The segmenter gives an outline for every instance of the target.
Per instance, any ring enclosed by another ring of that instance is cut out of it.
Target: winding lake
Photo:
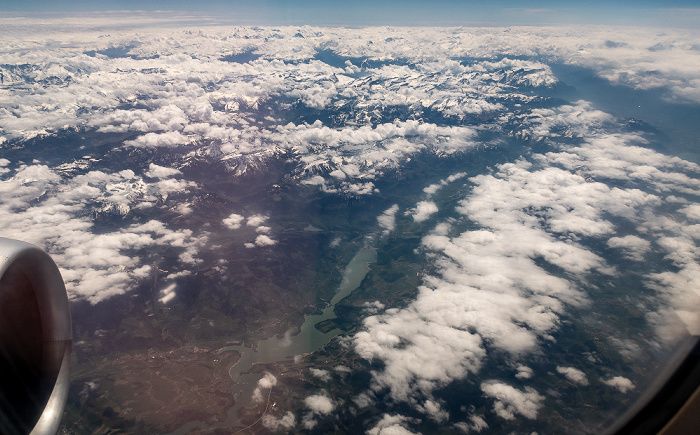
[[[268,363],[292,358],[296,356],[316,351],[341,332],[338,328],[324,333],[315,328],[316,323],[335,318],[334,309],[335,305],[359,286],[369,270],[369,263],[375,262],[377,258],[376,249],[364,248],[355,255],[345,268],[342,281],[329,306],[325,308],[321,314],[306,316],[298,334],[292,336],[290,331],[282,338],[275,337],[259,342],[256,350],[241,345],[225,347],[225,350],[234,350],[240,353],[241,357],[238,363],[230,369],[230,376],[236,383],[233,389],[235,394],[236,405],[233,411],[234,418],[239,408],[251,405],[251,397],[261,376],[259,373],[245,374],[255,363]]]

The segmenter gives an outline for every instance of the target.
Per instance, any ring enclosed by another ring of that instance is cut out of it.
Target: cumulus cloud
[[[448,183],[451,183],[462,178],[466,177],[468,174],[465,172],[461,172],[450,175],[445,181]]]
[[[691,289],[697,286],[697,272],[700,260],[690,240],[697,237],[693,220],[692,205],[682,196],[696,198],[700,183],[698,176],[700,168],[696,163],[659,153],[647,147],[645,138],[635,134],[612,134],[601,129],[602,123],[588,121],[588,116],[579,121],[565,113],[584,113],[587,106],[585,102],[577,102],[575,106],[558,108],[552,114],[560,125],[556,128],[548,121],[532,121],[541,125],[548,125],[542,132],[543,136],[550,135],[558,129],[574,129],[583,140],[581,144],[560,147],[558,151],[535,157],[539,162],[560,166],[582,177],[589,182],[618,184],[610,191],[628,197],[622,202],[601,207],[607,212],[635,223],[640,234],[609,237],[607,246],[621,250],[624,257],[636,261],[642,261],[653,245],[658,247],[662,255],[679,269],[650,273],[645,276],[645,286],[656,291],[660,298],[660,304],[648,309],[647,319],[655,328],[656,335],[665,343],[671,344],[686,334],[700,332],[700,314],[686,307],[700,305],[700,297]],[[669,204],[686,205],[671,211],[673,218],[667,217],[668,209],[660,212],[664,196]],[[605,234],[605,228],[598,225],[598,234]],[[604,119],[602,115],[593,118]]]
[[[192,207],[188,204],[182,203],[175,206],[175,210],[179,213],[183,215],[189,215],[192,211]]]
[[[623,256],[631,260],[638,261],[644,261],[644,256],[650,249],[650,242],[637,236],[631,235],[620,237],[611,237],[606,244],[612,248],[617,248],[622,250]]]
[[[289,410],[284,416],[278,418],[270,414],[265,414],[262,418],[262,423],[265,428],[272,431],[276,431],[285,429],[288,430],[293,428],[296,424],[296,418],[294,414]]]
[[[322,394],[319,394],[308,396],[304,399],[304,403],[309,412],[305,414],[302,420],[302,425],[309,430],[313,429],[317,424],[316,416],[320,416],[322,417],[330,414],[335,409],[335,405],[332,401],[324,391]]]
[[[261,234],[256,237],[255,241],[255,245],[258,246],[271,246],[276,244],[277,242],[269,237],[269,236],[262,234]]]
[[[94,222],[85,215],[85,210],[98,214],[126,216],[141,204],[154,204],[159,196],[166,207],[169,188],[158,183],[149,183],[128,170],[113,173],[94,171],[72,177],[64,177],[44,165],[20,166],[12,176],[0,183],[0,214],[2,221],[0,232],[11,238],[21,234],[24,241],[38,245],[51,254],[61,271],[70,298],[87,300],[96,303],[112,296],[125,293],[139,280],[147,278],[150,271],[141,262],[141,254],[159,247],[179,249],[182,263],[194,264],[200,261],[197,257],[199,248],[206,240],[206,236],[197,236],[189,229],[170,230],[163,222],[154,220],[101,232],[93,231]],[[164,304],[172,299],[176,293],[162,294]],[[190,182],[183,182],[186,187],[195,186]]]
[[[145,134],[136,138],[136,139],[125,141],[125,145],[129,145],[137,147],[172,147],[184,145],[190,143],[191,139],[179,132],[175,131],[176,132],[153,133],[153,132]]]
[[[243,244],[246,248],[251,249],[256,247],[267,246],[272,246],[277,244],[277,240],[273,240],[268,236],[264,234],[261,234],[256,237],[254,242],[247,242]]]
[[[164,304],[168,304],[176,295],[175,290],[177,286],[175,283],[171,283],[171,284],[160,290],[161,297],[159,298],[159,302],[163,303]]]
[[[166,180],[161,180],[155,183],[158,188],[160,196],[165,199],[171,194],[176,193],[188,193],[188,188],[196,185],[195,183],[184,180],[168,179]]]
[[[434,202],[430,201],[420,201],[416,206],[416,207],[408,212],[413,218],[415,222],[422,222],[428,219],[430,216],[438,211],[438,207]]]
[[[685,224],[684,218],[694,218],[693,210],[681,201],[671,220],[658,212],[667,194],[688,195],[696,189],[698,165],[639,146],[645,142],[640,136],[611,134],[604,131],[614,121],[608,114],[594,112],[585,102],[578,102],[577,107],[558,108],[538,121],[541,135],[551,141],[566,129],[583,139],[573,145],[552,144],[552,151],[496,166],[493,172],[470,177],[471,191],[455,209],[478,227],[450,237],[451,222],[439,223],[422,241],[422,246],[436,273],[424,277],[416,299],[403,308],[391,308],[365,318],[362,330],[353,337],[354,348],[362,358],[381,361],[384,368],[373,372],[373,392],[387,390],[394,401],[410,403],[418,410],[427,414],[427,403],[434,403],[432,392],[454,380],[479,374],[492,349],[508,352],[515,361],[539,348],[560,326],[560,318],[569,307],[583,308],[588,304],[586,275],[593,273],[615,276],[622,272],[608,264],[599,245],[621,250],[629,259],[641,260],[655,243],[680,270],[645,275],[645,286],[658,290],[661,304],[650,310],[648,316],[660,339],[667,340],[700,329],[697,313],[682,306],[698,306],[697,295],[690,290],[697,282],[698,256],[691,243],[693,227]],[[481,384],[486,396],[495,398],[495,414],[509,420],[517,414],[533,419],[544,398],[533,390],[522,391],[495,381]],[[588,378],[579,369],[561,366],[556,370],[574,383],[587,386]],[[640,235],[617,236],[619,221],[630,222]],[[530,380],[534,370],[520,363],[515,377]],[[430,185],[424,193],[435,194],[440,186]],[[545,262],[556,268],[543,268]]]
[[[363,311],[370,314],[375,314],[384,309],[385,305],[379,301],[375,301],[371,302],[367,301],[362,305],[364,306],[364,310]]]
[[[469,198],[461,202],[457,210],[485,227],[451,238],[439,230],[424,237],[422,244],[428,251],[441,254],[435,263],[441,276],[426,276],[415,301],[402,310],[391,309],[382,314],[365,318],[363,330],[354,336],[355,350],[366,359],[378,358],[384,362],[385,370],[375,373],[376,389],[388,388],[393,398],[399,401],[413,401],[420,397],[431,400],[433,390],[451,381],[479,371],[487,354],[484,339],[492,346],[517,356],[537,349],[539,340],[546,339],[558,326],[558,319],[566,305],[583,306],[586,300],[574,284],[539,267],[534,259],[542,258],[576,275],[596,270],[608,274],[609,270],[603,259],[577,243],[558,239],[549,233],[555,220],[557,228],[567,225],[566,231],[589,234],[590,226],[576,222],[594,218],[587,201],[598,206],[609,201],[609,189],[587,184],[584,180],[561,171],[530,171],[526,164],[504,164],[499,175],[478,176],[471,179],[476,185]],[[549,213],[553,218],[545,226],[524,211]],[[558,202],[574,204],[558,215]],[[575,199],[569,199],[569,189],[580,190]],[[621,193],[615,207],[625,202]],[[577,207],[572,201],[582,201]],[[548,198],[541,196],[546,190]],[[602,223],[601,229],[610,225]]]
[[[0,175],[10,172],[10,169],[6,168],[6,166],[10,164],[10,161],[6,159],[0,158]]]
[[[316,175],[312,177],[301,181],[302,184],[311,185],[323,185],[325,184],[325,180],[322,176],[318,175]]]
[[[384,414],[380,420],[372,428],[367,431],[367,435],[416,435],[416,433],[411,431],[405,427],[406,423],[414,423],[416,420],[400,415],[396,415]]]
[[[640,345],[633,340],[629,339],[621,339],[614,337],[610,337],[609,340],[615,347],[617,347],[620,354],[627,358],[633,359],[634,358],[639,358],[639,353],[641,349]]]
[[[149,166],[149,170],[144,174],[147,176],[153,178],[165,178],[177,175],[181,175],[181,171],[175,168],[165,167],[150,163]]]
[[[115,59],[99,55],[87,59],[83,52],[108,44],[90,30],[71,22],[72,36],[62,32],[45,32],[45,28],[65,28],[67,18],[42,21],[42,31],[29,21],[18,27],[11,17],[2,26],[8,29],[2,69],[3,83],[13,88],[13,95],[0,98],[0,124],[10,137],[33,137],[65,128],[86,126],[104,131],[127,131],[144,132],[132,144],[143,146],[170,146],[208,138],[237,141],[245,125],[240,115],[258,107],[272,96],[282,96],[313,109],[350,106],[357,121],[372,119],[375,108],[395,106],[426,108],[459,120],[505,110],[507,98],[528,98],[513,91],[516,86],[550,86],[558,81],[547,64],[527,58],[545,54],[559,61],[589,67],[599,76],[616,83],[641,89],[660,88],[668,91],[673,98],[700,102],[700,80],[695,63],[698,57],[693,32],[681,31],[649,32],[644,29],[591,28],[532,28],[503,31],[497,28],[429,29],[414,31],[391,28],[359,32],[355,29],[327,28],[311,33],[305,38],[291,37],[299,30],[293,27],[244,29],[232,37],[228,28],[208,28],[207,34],[183,36],[177,29],[163,28],[146,35],[138,34],[139,45],[130,49],[130,57]],[[328,46],[345,56],[369,59],[405,59],[417,62],[417,68],[394,64],[333,67],[315,59],[319,46]],[[245,64],[219,61],[226,54],[230,54],[230,38],[239,39],[262,58]],[[109,44],[128,44],[136,35],[126,29],[124,34],[110,38]],[[497,60],[466,63],[455,60],[464,58]],[[373,74],[368,77],[356,77],[357,70]],[[48,46],[47,41],[65,41],[63,45]],[[615,49],[606,42],[615,39]],[[400,40],[401,44],[384,42]],[[181,68],[170,68],[176,62]]]
[[[442,186],[441,184],[431,184],[423,189],[424,193],[431,195],[435,194]]]
[[[381,215],[377,219],[378,222],[381,228],[384,228],[384,233],[388,234],[390,232],[394,230],[395,226],[395,216],[399,209],[398,205],[394,204]]]
[[[589,382],[585,373],[580,370],[573,367],[567,367],[557,366],[556,369],[558,373],[563,375],[570,381],[583,386],[588,386]]]
[[[222,222],[227,228],[232,229],[238,229],[241,227],[242,223],[245,219],[244,217],[238,214],[234,213],[232,213],[226,218],[222,220]]]
[[[253,215],[248,218],[246,222],[248,226],[252,226],[256,227],[261,225],[263,223],[268,220],[268,216],[258,215]]]
[[[695,221],[700,221],[700,204],[691,204],[679,210],[681,213],[685,214],[688,218],[689,219]]]
[[[517,367],[518,373],[514,376],[519,379],[531,379],[534,373],[533,370],[529,367],[522,365],[521,365]]]
[[[624,377],[620,376],[616,376],[609,379],[602,381],[607,385],[608,385],[617,389],[622,393],[626,393],[634,389],[635,385],[628,379]]]
[[[266,399],[263,395],[263,390],[271,390],[277,383],[277,378],[267,371],[262,378],[258,381],[257,386],[252,394],[252,400],[257,403],[261,403]]]
[[[484,418],[478,415],[473,415],[469,417],[469,422],[459,422],[454,425],[455,428],[465,433],[475,432],[479,433],[486,429],[489,427]]]
[[[313,368],[310,368],[310,373],[315,377],[325,382],[329,381],[331,379],[330,372],[326,370]]]
[[[318,394],[309,396],[304,399],[304,403],[309,410],[315,414],[320,415],[327,415],[331,413],[335,407],[334,403],[331,400],[327,395],[323,394]]]
[[[317,426],[318,422],[314,417],[314,413],[307,413],[303,415],[302,422],[301,422],[303,427],[308,430],[312,430],[313,429]]]
[[[431,196],[438,192],[440,188],[449,184],[468,175],[466,174],[468,173],[462,172],[451,175],[445,179],[440,181],[440,183],[432,184],[423,189],[423,192],[430,196]]]
[[[507,384],[495,381],[488,381],[481,384],[481,389],[486,397],[494,400],[493,412],[503,419],[510,420],[515,419],[515,415],[519,414],[529,419],[536,419],[538,411],[544,401],[544,397],[531,388],[527,387],[524,391],[515,388]]]

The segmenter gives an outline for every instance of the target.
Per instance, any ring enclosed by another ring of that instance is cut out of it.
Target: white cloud
[[[177,175],[181,175],[181,171],[175,168],[164,167],[151,163],[149,165],[149,170],[144,174],[147,176],[153,178],[165,178]]]
[[[620,376],[616,376],[609,379],[603,381],[604,384],[608,385],[617,389],[622,393],[627,393],[635,388],[634,384],[628,379],[624,377]]]
[[[241,227],[242,223],[245,219],[244,217],[238,214],[234,213],[233,213],[226,218],[222,220],[222,222],[227,228],[232,229],[238,229]]]
[[[637,236],[631,235],[620,237],[611,237],[606,244],[612,248],[618,248],[622,250],[625,258],[637,261],[644,261],[644,256],[650,249],[650,242]]]
[[[190,143],[192,139],[185,136],[179,132],[175,131],[176,132],[153,133],[153,132],[145,134],[136,138],[136,139],[125,141],[124,144],[137,147],[172,147],[184,145]]]
[[[261,234],[256,237],[255,241],[255,245],[260,246],[271,246],[276,244],[277,242],[269,237],[269,236],[262,234]]]
[[[565,376],[570,381],[583,386],[588,386],[589,382],[585,373],[580,370],[573,367],[567,367],[557,366],[556,368],[557,372]]]
[[[304,399],[305,407],[311,411],[305,414],[302,420],[302,425],[309,430],[313,429],[317,424],[316,416],[325,416],[330,414],[335,409],[335,405],[325,391],[321,394],[319,394],[308,396]]]
[[[5,167],[11,163],[8,159],[0,158],[0,175],[10,172],[10,169],[9,169]],[[4,138],[0,138],[0,144],[4,143]]]
[[[302,184],[311,185],[323,185],[325,184],[325,180],[322,176],[316,175],[312,177],[301,181]]]
[[[188,204],[182,203],[175,206],[175,210],[179,213],[183,215],[189,215],[192,211],[192,207]]]
[[[678,210],[682,213],[685,214],[688,218],[689,219],[696,221],[700,221],[700,204],[693,204]]]
[[[70,299],[84,299],[96,303],[112,296],[127,292],[137,281],[149,277],[140,257],[142,252],[169,246],[182,251],[183,263],[200,261],[195,257],[199,248],[206,240],[206,236],[196,236],[189,229],[171,230],[163,223],[153,220],[144,224],[127,226],[100,233],[93,233],[94,224],[83,212],[89,209],[92,213],[127,215],[140,204],[154,202],[157,195],[164,199],[167,208],[167,193],[162,193],[160,183],[149,184],[129,170],[115,173],[92,171],[85,174],[65,178],[43,165],[21,166],[10,178],[0,182],[0,215],[2,222],[0,233],[11,238],[21,234],[23,240],[44,248],[59,265]],[[163,295],[165,303],[175,296]]]
[[[293,38],[295,27],[245,29],[233,37],[228,28],[207,26],[207,34],[183,36],[179,29],[161,28],[137,35],[122,22],[124,33],[106,39],[68,19],[43,20],[41,31],[31,21],[19,26],[8,17],[1,22],[7,31],[6,44],[0,53],[4,65],[27,65],[19,69],[2,68],[4,82],[13,92],[0,99],[0,123],[11,138],[50,134],[58,129],[88,126],[103,131],[134,131],[147,133],[132,144],[151,146],[171,146],[205,138],[238,139],[245,124],[240,114],[257,108],[273,95],[298,100],[312,108],[353,106],[358,109],[358,121],[370,116],[374,108],[396,106],[429,108],[447,117],[462,118],[505,110],[504,98],[528,98],[514,92],[513,86],[550,86],[557,80],[546,63],[513,57],[546,55],[557,61],[592,68],[599,76],[623,85],[642,89],[665,88],[673,99],[700,101],[700,78],[695,65],[699,57],[693,32],[678,30],[659,32],[635,29],[573,27],[501,29],[496,28],[428,29],[372,29],[358,33],[357,29],[325,28],[306,38]],[[404,59],[418,61],[415,69],[404,65],[386,65],[372,68],[363,63],[362,70],[372,73],[372,80],[344,75],[354,74],[313,59],[319,46],[327,46],[342,55],[370,59]],[[129,52],[138,58],[87,57],[83,52],[114,44],[129,45],[136,37],[140,43]],[[258,61],[240,64],[218,60],[231,52],[231,38],[262,56]],[[457,58],[484,59],[498,57],[502,59],[463,64]],[[604,43],[612,38],[620,43],[613,49]],[[459,128],[442,136],[455,138]],[[401,44],[382,42],[388,39],[401,40]],[[119,19],[105,16],[103,23]],[[68,21],[71,32],[64,32]],[[453,149],[454,142],[442,150]],[[231,146],[248,147],[242,143]]]
[[[526,366],[522,365],[521,365],[517,367],[518,372],[515,376],[516,378],[521,379],[531,379],[534,373],[532,369]]]
[[[363,304],[364,308],[363,312],[370,314],[375,314],[384,309],[385,305],[379,301],[375,301],[371,302],[367,301]]]
[[[310,430],[314,429],[317,425],[318,423],[313,413],[305,413],[302,419],[302,425],[305,429]]]
[[[635,223],[640,234],[609,238],[608,246],[622,250],[624,257],[641,262],[652,246],[658,246],[666,259],[674,263],[678,270],[649,273],[645,278],[647,287],[655,290],[660,297],[659,304],[647,308],[647,318],[655,328],[656,336],[668,345],[685,335],[700,332],[700,314],[688,307],[700,305],[700,298],[692,289],[698,287],[697,279],[700,261],[691,239],[698,237],[699,232],[696,225],[691,224],[694,215],[692,205],[683,196],[696,198],[700,183],[700,166],[694,163],[659,153],[643,146],[647,142],[643,137],[633,134],[610,134],[601,129],[602,123],[590,123],[585,116],[582,122],[571,116],[559,116],[563,113],[583,113],[588,105],[577,101],[578,108],[558,108],[550,114],[558,119],[559,129],[572,127],[584,139],[582,144],[574,146],[559,146],[557,151],[534,157],[544,164],[558,165],[592,182],[600,181],[620,185],[610,191],[618,195],[623,194],[626,199],[618,204],[610,203],[601,209]],[[656,209],[665,202],[669,204],[686,204],[668,217],[668,209]],[[549,121],[536,121],[543,125],[549,124],[542,133],[543,137],[551,133],[552,125]]]
[[[641,357],[640,353],[641,349],[640,345],[631,339],[620,339],[616,337],[609,337],[609,341],[615,346],[617,347],[620,354],[626,358],[633,359],[637,359]]]
[[[310,124],[278,126],[276,131],[270,132],[268,139],[282,147],[293,149],[300,154],[299,162],[303,165],[299,170],[303,184],[320,186],[324,192],[355,196],[368,195],[378,192],[373,182],[367,181],[383,175],[386,171],[398,168],[403,162],[410,161],[411,155],[427,149],[436,154],[445,155],[473,147],[472,137],[477,133],[473,130],[465,127],[444,127],[433,124],[397,120],[392,123],[384,123],[373,127],[368,125],[356,127],[331,128],[318,121]]]
[[[161,297],[159,298],[159,302],[163,303],[164,304],[168,304],[176,295],[175,290],[177,286],[175,283],[171,283],[171,284],[160,290]]]
[[[467,427],[469,431],[473,431],[478,433],[484,430],[484,429],[488,429],[489,426],[484,418],[478,415],[472,415],[469,419],[469,423]]]
[[[393,400],[419,404],[424,409],[432,401],[432,390],[479,371],[488,355],[485,344],[518,357],[537,350],[539,343],[558,327],[559,317],[566,305],[584,306],[587,301],[574,283],[549,273],[536,264],[536,259],[542,258],[574,274],[583,274],[596,270],[607,273],[609,268],[601,258],[577,243],[558,239],[549,233],[553,222],[563,230],[588,234],[592,232],[591,227],[576,220],[600,220],[586,203],[598,205],[611,201],[609,189],[586,183],[582,178],[551,168],[536,171],[522,162],[503,165],[496,174],[471,178],[475,186],[471,195],[459,204],[458,211],[484,227],[450,238],[444,230],[424,236],[422,245],[428,252],[440,254],[432,259],[440,276],[426,276],[416,299],[407,308],[386,310],[384,314],[367,317],[363,322],[364,330],[354,336],[355,349],[363,358],[383,360],[385,369],[374,373],[375,390],[388,389]],[[539,221],[530,214],[541,211],[555,219]],[[615,208],[624,203],[625,193],[619,193]],[[558,203],[573,205],[560,211]],[[571,190],[577,191],[574,199],[570,198]],[[510,408],[501,406],[501,415]],[[523,376],[530,372],[521,369]]]
[[[158,188],[159,193],[165,200],[171,193],[188,193],[188,187],[196,186],[197,185],[193,182],[183,180],[167,179],[165,180],[161,180],[155,183]]]
[[[395,226],[395,216],[399,209],[398,205],[394,204],[381,215],[377,218],[378,224],[379,222],[380,227],[384,228],[384,233],[388,233],[394,230]]]
[[[288,430],[293,428],[296,424],[296,418],[292,412],[288,411],[284,416],[278,418],[270,414],[265,414],[262,418],[262,423],[265,428],[272,431],[277,431],[281,429],[285,429]]]
[[[465,433],[474,432],[479,433],[486,429],[489,427],[484,418],[478,415],[473,415],[469,417],[469,422],[460,422],[455,424],[454,427],[460,430]]]
[[[408,423],[414,423],[416,420],[400,415],[396,415],[384,414],[381,419],[376,424],[376,425],[367,431],[367,435],[416,435],[416,433],[411,431],[404,426]]]
[[[656,211],[664,205],[663,195],[697,193],[697,165],[638,146],[644,140],[635,135],[610,135],[603,131],[613,118],[601,112],[588,115],[588,103],[578,102],[578,107],[544,113],[542,125],[555,121],[540,134],[551,139],[555,124],[585,138],[576,145],[552,145],[553,151],[497,166],[494,171],[470,178],[471,191],[456,210],[477,227],[450,238],[452,223],[444,222],[423,238],[422,246],[436,273],[424,277],[415,300],[402,309],[392,308],[364,319],[363,330],[353,337],[354,348],[364,359],[381,361],[384,368],[373,372],[373,391],[387,390],[394,401],[406,402],[425,414],[434,390],[455,380],[478,374],[492,350],[508,352],[516,364],[523,355],[537,351],[541,342],[550,340],[568,306],[584,308],[589,302],[585,292],[587,274],[594,272],[612,276],[619,274],[588,241],[597,240],[638,260],[656,243],[681,270],[646,275],[646,285],[663,295],[661,306],[649,311],[649,319],[663,341],[700,329],[700,319],[695,311],[685,308],[700,304],[691,288],[697,287],[698,255],[692,241],[693,227],[684,224],[682,217],[695,215],[686,206],[673,214],[675,221]],[[532,390],[520,391],[501,383],[484,383],[485,394],[496,397],[495,413],[506,419],[519,414],[533,419],[544,398]],[[580,386],[589,383],[584,373],[570,367],[559,367],[559,372]],[[620,220],[632,223],[640,235],[616,236]],[[516,377],[524,380],[533,377],[533,370],[520,363]],[[561,269],[561,274],[541,267],[543,261]],[[528,405],[522,405],[515,398],[529,397]],[[426,193],[436,193],[438,188],[431,185]]]
[[[462,172],[451,175],[445,179],[440,181],[440,183],[432,184],[423,189],[423,192],[430,196],[431,196],[438,192],[440,188],[461,178],[465,177],[468,173]]]
[[[428,195],[432,195],[436,193],[442,186],[441,184],[432,184],[423,189],[423,191]]]
[[[340,186],[342,192],[356,196],[369,195],[373,193],[377,193],[378,189],[375,188],[374,183],[370,182],[364,183],[353,183],[343,182]]]
[[[420,201],[416,206],[416,207],[408,212],[413,218],[415,222],[422,222],[428,219],[430,216],[438,211],[438,207],[434,202],[430,201]]]
[[[446,423],[449,419],[449,412],[442,408],[444,401],[438,401],[429,399],[424,402],[416,406],[416,409],[426,415],[431,419],[439,423]]]
[[[540,395],[533,388],[526,387],[525,391],[519,390],[505,383],[494,381],[488,381],[481,384],[481,389],[485,396],[494,400],[494,405],[493,412],[503,419],[510,420],[515,419],[515,414],[519,414],[529,419],[536,419],[538,411],[544,400],[544,396]]]
[[[259,226],[263,223],[268,220],[268,216],[258,215],[252,215],[254,216],[250,216],[247,220],[247,225],[250,226]]]
[[[320,415],[327,415],[331,413],[335,407],[334,403],[331,400],[327,395],[323,394],[319,394],[315,395],[312,395],[305,398],[304,402],[307,408],[315,414]]]
[[[461,173],[456,173],[449,176],[448,177],[446,180],[447,183],[451,183],[462,178],[466,177],[468,174],[465,172],[459,172]]]
[[[278,382],[276,377],[270,373],[266,372],[263,377],[259,380],[255,389],[252,394],[252,400],[257,403],[261,403],[266,400],[263,394],[263,390],[271,390]]]
[[[310,373],[315,377],[325,382],[326,382],[330,381],[331,377],[329,372],[327,370],[312,368],[310,368]]]

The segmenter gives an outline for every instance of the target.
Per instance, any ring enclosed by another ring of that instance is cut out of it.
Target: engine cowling
[[[65,407],[70,381],[70,361],[72,345],[71,320],[68,300],[64,284],[58,268],[48,254],[33,245],[15,240],[0,238],[0,432],[11,434],[53,434],[57,432]]]

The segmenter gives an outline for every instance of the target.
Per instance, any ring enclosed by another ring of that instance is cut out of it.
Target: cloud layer
[[[636,275],[610,263],[606,248],[629,261],[645,263],[648,255],[661,255],[676,266],[660,273],[660,265],[644,269],[643,278],[646,288],[657,292],[647,306],[647,320],[658,342],[667,345],[688,334],[696,334],[700,319],[696,308],[700,301],[691,286],[697,285],[698,267],[694,208],[677,199],[681,196],[697,202],[698,165],[640,147],[647,141],[641,136],[600,133],[598,124],[586,116],[569,117],[570,113],[587,112],[587,102],[555,109],[545,118],[531,118],[533,126],[549,141],[552,151],[499,165],[494,172],[470,177],[471,193],[457,204],[456,211],[478,228],[453,234],[459,221],[434,222],[434,230],[423,238],[422,245],[437,273],[424,277],[416,299],[403,309],[392,308],[364,319],[363,329],[352,337],[355,351],[366,360],[381,361],[383,369],[373,371],[373,385],[367,398],[386,392],[395,403],[407,402],[432,419],[444,412],[434,393],[457,379],[476,378],[492,358],[505,352],[513,365],[540,351],[562,327],[561,319],[571,309],[586,310],[591,302],[589,277]],[[536,391],[532,369],[523,364],[517,367],[517,384],[488,379],[480,385],[485,397],[492,400],[492,412],[502,419],[535,418],[544,402],[544,391]],[[589,386],[589,376],[579,368],[558,366],[556,372],[579,387]],[[615,376],[600,381],[627,394],[634,384],[625,377]],[[581,138],[573,146],[558,140],[562,125]],[[415,211],[426,208],[426,202],[418,202]],[[430,185],[425,192],[431,194],[438,190]],[[532,386],[517,388],[524,381]]]
[[[140,280],[148,279],[154,271],[145,259],[154,251],[175,250],[179,253],[180,268],[188,269],[199,263],[198,250],[207,240],[206,234],[195,235],[193,231],[186,229],[174,229],[156,219],[140,223],[135,223],[107,231],[96,231],[92,216],[117,217],[127,215],[133,209],[158,207],[165,208],[174,203],[166,198],[173,193],[181,194],[194,187],[194,183],[178,179],[169,179],[150,182],[130,170],[113,173],[94,171],[72,177],[64,176],[44,165],[22,165],[5,173],[0,185],[1,192],[0,213],[2,220],[2,234],[7,237],[18,238],[41,247],[49,252],[59,266],[71,299],[86,299],[94,303],[127,291]],[[159,170],[151,166],[149,174]],[[163,303],[171,300],[164,294]]]
[[[309,431],[351,406],[380,408],[367,433],[413,433],[422,424],[450,425],[459,430],[477,432],[513,421],[535,422],[554,393],[539,381],[579,389],[604,387],[616,394],[630,394],[639,384],[633,373],[620,373],[622,365],[607,368],[596,355],[575,355],[576,361],[548,361],[546,351],[571,325],[570,313],[590,313],[602,288],[627,279],[640,284],[631,299],[649,337],[609,337],[607,341],[626,359],[646,348],[666,349],[684,335],[700,333],[698,282],[700,278],[700,166],[655,150],[649,134],[583,100],[567,103],[542,96],[562,87],[550,64],[576,65],[613,84],[639,91],[655,90],[663,100],[692,105],[700,102],[700,53],[695,32],[587,27],[549,28],[384,28],[208,27],[198,32],[176,28],[149,27],[145,18],[138,33],[125,27],[107,38],[102,30],[116,24],[104,19],[87,27],[59,18],[37,26],[22,19],[1,18],[8,31],[0,43],[0,148],[11,158],[0,157],[0,234],[36,243],[52,255],[61,268],[71,299],[96,303],[124,293],[162,273],[157,300],[165,305],[177,300],[178,281],[200,264],[214,232],[240,241],[250,255],[280,248],[284,236],[275,216],[265,209],[227,208],[203,228],[187,228],[185,217],[197,213],[192,197],[202,186],[187,177],[196,162],[217,163],[233,181],[262,171],[271,163],[284,165],[283,183],[324,196],[381,198],[381,183],[391,176],[399,178],[419,159],[469,159],[496,148],[498,159],[421,187],[416,196],[391,198],[375,214],[380,233],[414,232],[421,240],[415,252],[425,262],[415,298],[396,308],[381,301],[365,301],[361,326],[345,341],[358,356],[372,365],[371,384],[348,405],[324,390],[305,396],[297,411],[263,415],[261,422],[268,430],[288,430],[300,425]],[[119,170],[100,164],[101,153],[70,146],[58,164],[51,149],[30,158],[17,151],[46,139],[80,137],[111,138],[137,162],[132,169]],[[440,394],[460,381],[467,381],[483,407],[454,410]],[[251,400],[261,402],[279,380],[267,372],[259,382]],[[166,272],[151,265],[165,255],[174,258]],[[313,368],[314,379],[327,382],[331,371]],[[492,361],[500,366],[498,376],[487,370]]]

